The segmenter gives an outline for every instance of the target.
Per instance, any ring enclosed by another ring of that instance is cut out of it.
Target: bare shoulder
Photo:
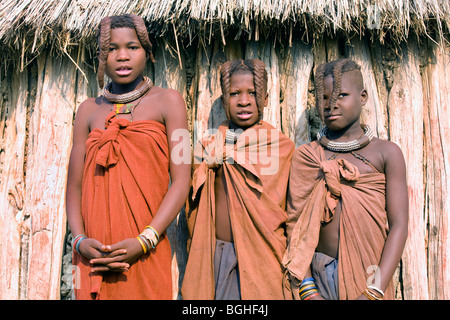
[[[402,155],[402,152],[400,148],[396,143],[386,140],[375,138],[374,137],[371,143],[383,156],[384,157],[389,157]]]
[[[95,103],[96,98],[89,98],[85,100],[78,106],[77,112],[85,112],[82,110],[86,110],[96,104]]]
[[[102,104],[101,100],[102,99],[98,97],[96,98],[89,98],[82,102],[79,106],[77,110],[77,117],[78,115],[82,116],[88,114],[89,114],[92,112]]]
[[[173,89],[169,89],[163,88],[157,86],[153,86],[150,92],[145,99],[144,103],[152,107],[145,109],[147,114],[143,117],[146,119],[151,119],[156,120],[166,125],[170,122],[170,119],[182,117],[186,116],[186,109],[184,100],[181,94],[177,91]]]
[[[167,88],[163,88],[155,86],[152,91],[152,100],[156,100],[154,101],[159,104],[164,105],[165,108],[179,108],[183,107],[184,109],[184,100],[181,94],[177,91],[173,89]]]
[[[105,110],[106,102],[100,97],[95,98],[89,98],[82,102],[78,108],[76,113],[75,122],[75,126],[81,126],[89,131],[93,128],[104,128],[104,119],[106,118],[106,114],[110,109],[109,105]]]
[[[375,137],[370,144],[373,148],[372,150],[378,153],[381,157],[385,168],[392,166],[403,165],[405,161],[404,158],[403,153],[400,147],[396,143],[386,140],[379,139]]]

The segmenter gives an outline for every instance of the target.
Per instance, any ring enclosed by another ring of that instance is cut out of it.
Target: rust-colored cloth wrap
[[[241,294],[241,299],[283,299],[283,268],[281,263],[286,247],[285,227],[287,216],[285,210],[287,186],[291,160],[294,149],[294,143],[267,122],[261,121],[243,132],[235,144],[224,144],[225,134],[228,127],[228,120],[220,125],[216,134],[205,138],[195,149],[195,162],[189,206],[187,210],[188,226],[190,234],[189,253],[182,289],[183,298],[189,300],[203,299],[210,300],[215,298],[214,262],[215,246],[215,210],[214,185],[216,169],[222,165],[227,193],[228,207],[238,264]]]
[[[169,183],[169,152],[165,126],[159,122],[146,120],[131,122],[125,119],[116,117],[112,111],[105,122],[106,130],[93,129],[86,142],[86,154],[82,188],[82,213],[87,237],[96,239],[104,244],[113,244],[128,238],[136,238],[151,221],[168,189]],[[170,244],[166,236],[162,233],[158,246],[134,262],[126,272],[91,272],[89,261],[74,251],[73,257],[76,270],[75,289],[76,299],[172,299],[171,254]]]
[[[288,226],[287,224],[288,246],[283,261],[291,285],[294,298],[298,299],[298,287],[303,278],[312,260],[313,255],[318,242],[321,223],[331,221],[338,201],[342,199],[342,211],[340,216],[338,266],[339,299],[357,299],[375,278],[375,272],[380,260],[388,230],[385,206],[385,175],[381,173],[360,174],[358,168],[344,159],[326,160],[324,150],[316,141],[303,145],[296,149],[292,161],[287,200]],[[393,281],[385,292],[384,299],[394,299]]]

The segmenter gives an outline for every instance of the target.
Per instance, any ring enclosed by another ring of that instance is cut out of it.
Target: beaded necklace
[[[131,122],[133,119],[133,111],[142,100],[143,98],[149,91],[153,85],[151,79],[145,76],[143,78],[144,82],[142,86],[137,89],[127,93],[119,95],[113,94],[109,91],[113,83],[110,83],[104,87],[103,92],[103,97],[110,102],[114,103],[111,108],[111,111],[115,111],[117,118],[119,114],[131,114]],[[136,100],[139,99],[139,100],[136,104],[128,103]]]
[[[119,114],[131,114],[131,118],[130,120],[132,123],[133,119],[133,112],[135,108],[136,108],[146,95],[148,91],[144,93],[144,94],[139,100],[136,104],[126,103],[128,104],[115,104],[111,107],[111,111],[114,111],[116,115],[116,119],[117,118]]]
[[[238,139],[240,135],[234,131],[227,129],[225,139],[226,143],[230,144],[234,144]]]
[[[151,79],[145,76],[143,78],[144,82],[142,86],[137,89],[127,93],[118,95],[119,94],[112,94],[110,91],[112,86],[112,82],[105,86],[102,93],[106,100],[113,103],[120,104],[126,104],[135,100],[139,98],[145,94],[153,85]]]
[[[332,151],[339,152],[348,152],[360,149],[364,147],[369,144],[372,139],[374,135],[372,129],[367,125],[360,125],[364,132],[360,137],[354,140],[346,142],[338,142],[332,141],[327,138],[327,134],[329,129],[325,127],[318,132],[317,137],[318,142],[324,147]]]
[[[362,162],[372,168],[375,172],[380,173],[380,171],[365,157],[361,154],[354,151],[349,152],[357,159],[361,160]],[[334,153],[327,159],[329,160],[333,160],[337,159],[337,155],[338,154]]]

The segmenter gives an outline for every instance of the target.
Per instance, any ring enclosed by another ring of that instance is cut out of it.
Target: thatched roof
[[[106,16],[127,13],[140,14],[149,24],[149,28],[156,36],[175,35],[183,40],[202,35],[208,37],[214,32],[220,32],[223,38],[230,30],[234,30],[234,37],[243,36],[259,38],[275,30],[282,30],[286,33],[299,31],[308,36],[308,42],[317,35],[342,33],[371,34],[373,38],[383,39],[387,34],[400,41],[413,34],[429,37],[436,41],[440,41],[448,36],[450,25],[450,0],[330,0],[326,1],[298,0],[95,0],[0,0],[0,40],[2,51],[7,50],[23,54],[32,54],[49,45],[60,50],[64,50],[80,43],[92,43],[96,29],[101,19]]]

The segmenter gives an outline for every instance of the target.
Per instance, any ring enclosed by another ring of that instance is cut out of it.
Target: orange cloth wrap
[[[286,247],[285,226],[287,216],[285,211],[286,193],[291,159],[294,149],[294,144],[290,139],[266,122],[262,121],[243,132],[234,146],[224,146],[225,133],[228,126],[227,120],[219,128],[217,134],[205,138],[195,153],[197,164],[193,176],[190,204],[187,210],[188,226],[190,232],[189,255],[183,282],[182,293],[184,299],[214,299],[215,293],[214,273],[215,227],[215,201],[214,194],[215,168],[223,165],[223,173],[228,194],[228,207],[238,263],[241,294],[242,299],[284,299],[282,286],[283,272],[281,261]]]
[[[104,244],[113,244],[128,238],[134,238],[142,232],[157,211],[169,187],[169,149],[164,125],[158,122],[145,120],[132,122],[119,118],[112,111],[106,121],[106,130],[94,129],[90,134],[86,143],[86,154],[82,190],[82,215],[87,237],[96,239]],[[172,299],[171,254],[171,248],[167,238],[163,233],[157,247],[141,257],[131,265],[127,272],[91,272],[89,261],[74,251],[73,257],[75,268],[75,293],[77,299]]]
[[[300,146],[294,153],[289,182],[287,209],[288,217],[287,232],[289,245],[282,262],[287,269],[287,277],[290,281],[294,296],[298,298],[295,292],[309,267],[316,247],[318,243],[321,223],[331,221],[338,201],[342,199],[342,210],[340,219],[338,265],[339,299],[355,299],[360,296],[374,277],[374,271],[380,261],[388,230],[385,206],[385,175],[381,173],[360,174],[356,166],[343,159],[327,160],[322,147],[316,142]],[[385,294],[384,299],[393,299],[394,295],[392,280]]]

